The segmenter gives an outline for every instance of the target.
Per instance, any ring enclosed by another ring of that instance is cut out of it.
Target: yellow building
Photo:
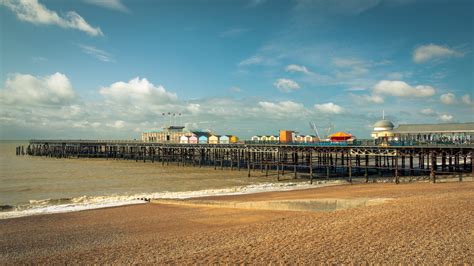
[[[213,135],[209,137],[209,144],[219,144],[219,140],[220,136],[218,135]]]
[[[238,138],[238,137],[233,135],[231,136],[230,137],[230,143],[237,143],[239,139]]]

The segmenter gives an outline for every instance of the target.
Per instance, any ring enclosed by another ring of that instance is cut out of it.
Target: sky
[[[256,135],[278,134],[279,129],[295,130],[301,134],[314,134],[308,123],[313,121],[321,132],[347,131],[361,138],[369,138],[373,123],[385,116],[396,124],[474,122],[474,1],[410,0],[283,0],[279,1],[261,0],[73,0],[0,0],[0,139],[60,138],[103,139],[139,139],[142,131],[159,129],[171,122],[195,130],[210,130],[218,134],[234,134],[244,139]]]

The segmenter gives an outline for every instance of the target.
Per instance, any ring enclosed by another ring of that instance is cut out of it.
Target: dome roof
[[[377,121],[374,125],[374,128],[383,128],[392,129],[394,128],[394,124],[391,121],[387,120],[379,120],[381,121]]]

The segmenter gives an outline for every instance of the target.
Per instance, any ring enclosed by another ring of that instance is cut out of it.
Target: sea
[[[20,145],[28,145],[28,141],[0,141],[0,219],[42,214],[67,212],[132,204],[141,204],[146,203],[145,199],[182,199],[202,196],[244,194],[271,191],[280,191],[315,187],[304,180],[294,180],[288,177],[286,181],[276,181],[275,176],[266,176],[258,172],[249,178],[246,169],[240,171],[216,170],[212,167],[186,167],[171,165],[162,167],[161,163],[139,162],[124,160],[101,159],[53,158],[26,156],[16,156],[15,148]]]

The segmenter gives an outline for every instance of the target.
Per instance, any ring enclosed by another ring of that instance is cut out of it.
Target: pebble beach
[[[0,220],[0,264],[106,263],[111,264],[148,263],[172,264],[249,263],[307,264],[322,263],[346,264],[351,263],[474,264],[474,227],[473,182],[453,182],[439,184],[425,183],[395,184],[387,183],[344,185],[301,190],[212,197],[183,200],[179,204],[159,202],[67,213],[32,216]],[[243,204],[274,201],[337,199],[363,199],[387,199],[377,203],[331,211],[302,211],[273,209],[243,208],[232,206],[229,202]]]

